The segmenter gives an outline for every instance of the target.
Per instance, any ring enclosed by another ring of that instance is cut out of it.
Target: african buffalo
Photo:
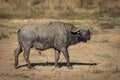
[[[44,50],[49,48],[53,48],[55,51],[55,67],[59,67],[58,65],[58,61],[60,57],[60,52],[62,52],[67,62],[67,66],[68,68],[72,68],[72,65],[71,67],[69,57],[68,50],[69,49],[67,49],[70,45],[80,43],[78,42],[84,41],[82,42],[87,42],[87,40],[90,40],[90,34],[91,34],[89,29],[83,26],[81,27],[76,27],[73,25],[69,23],[57,22],[50,22],[49,24],[35,25],[36,24],[32,25],[25,25],[20,29],[18,31],[18,47],[14,52],[15,61],[15,65],[14,65],[17,70],[18,66],[18,57],[21,52],[24,51],[23,55],[27,63],[27,67],[30,68],[31,68],[29,57],[31,47],[32,48],[34,48],[38,50]]]

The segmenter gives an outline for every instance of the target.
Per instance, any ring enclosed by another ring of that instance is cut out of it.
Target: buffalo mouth
[[[79,40],[83,42],[87,42],[87,39],[79,37]]]
[[[84,39],[81,41],[86,42],[87,42],[87,39]]]

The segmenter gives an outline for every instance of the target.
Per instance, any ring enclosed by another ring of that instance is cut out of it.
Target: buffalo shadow
[[[54,66],[56,64],[53,62],[45,62],[41,63],[31,63],[32,68],[33,67],[38,66]],[[78,62],[72,62],[70,63],[72,66],[76,65],[83,66],[81,65],[88,66],[96,66],[98,64],[96,63],[90,63]],[[67,63],[65,62],[60,62],[59,61],[58,66],[63,67],[63,66],[67,66]],[[20,65],[19,68],[22,67],[27,66],[27,64],[23,65]]]

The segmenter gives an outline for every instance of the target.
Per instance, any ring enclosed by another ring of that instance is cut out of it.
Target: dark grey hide
[[[52,48],[55,50],[55,67],[59,67],[58,65],[58,61],[60,57],[60,52],[62,52],[65,57],[65,58],[67,62],[67,67],[72,68],[72,65],[71,67],[69,57],[68,50],[69,49],[67,49],[70,45],[80,43],[78,42],[84,41],[82,42],[87,42],[87,40],[90,40],[90,30],[87,28],[82,27],[78,27],[78,28],[73,25],[68,23],[56,22],[50,22],[52,23],[45,25],[47,24],[41,25],[27,25],[23,26],[20,30],[19,28],[18,35],[18,44],[19,42],[18,48],[14,51],[15,63],[15,67],[17,70],[18,66],[18,57],[21,52],[24,51],[23,55],[27,63],[28,68],[31,68],[29,57],[31,47],[32,48],[34,48],[38,50],[43,50],[47,49]]]

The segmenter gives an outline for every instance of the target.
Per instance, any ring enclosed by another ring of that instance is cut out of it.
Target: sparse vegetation
[[[99,26],[101,26],[101,29],[113,29],[114,27],[115,26],[111,23],[103,23]]]
[[[117,65],[115,69],[111,71],[111,73],[116,74],[116,73],[120,73],[120,70],[118,66]]]
[[[107,54],[103,53],[105,54],[96,54],[97,57],[102,58],[110,58],[110,56],[111,55]]]
[[[91,68],[90,66],[87,72],[90,73],[97,74],[101,74],[105,72],[107,72],[101,69],[96,68],[98,67],[92,66]]]
[[[16,29],[16,27],[14,26],[12,26],[8,24],[0,24],[0,39],[9,38],[10,35],[14,33],[15,33]]]
[[[109,40],[107,39],[103,39],[102,42],[105,43],[109,42]]]
[[[1,72],[0,74],[0,78],[1,76],[6,77],[11,77],[24,78],[28,78],[28,76],[24,74],[13,74],[5,73]]]
[[[91,73],[98,74],[99,74],[106,72],[98,69],[93,69],[91,72]]]
[[[100,33],[98,30],[93,29],[92,32],[93,35],[96,35]]]
[[[22,19],[27,18],[59,18],[67,18],[71,19],[75,18],[80,19],[97,19],[101,20],[106,19],[108,20],[112,18],[118,18],[120,13],[119,8],[119,0],[105,0],[107,1],[101,0],[69,0],[3,0],[5,1],[0,1],[0,18],[5,19],[18,18]]]
[[[45,78],[46,78],[50,79],[51,77],[52,76],[44,75],[42,76]]]
[[[9,38],[9,36],[7,34],[3,33],[0,34],[0,39]]]

